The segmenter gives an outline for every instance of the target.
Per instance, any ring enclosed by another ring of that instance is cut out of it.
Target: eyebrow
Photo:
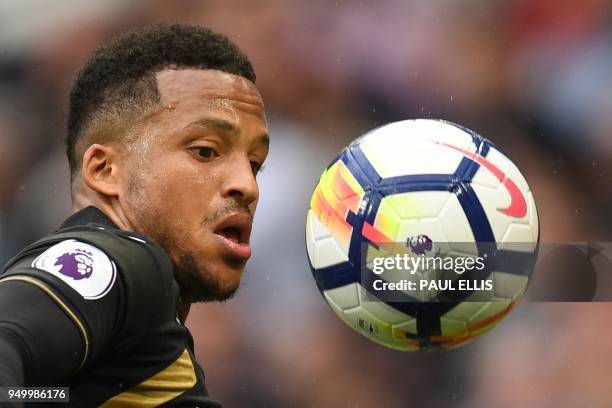
[[[195,121],[187,125],[185,128],[197,127],[210,128],[220,130],[230,134],[239,135],[240,133],[240,129],[230,122],[222,119],[207,118],[203,118]]]
[[[222,119],[208,118],[204,118],[195,121],[187,125],[185,128],[197,127],[217,129],[234,136],[239,136],[241,132],[239,128],[230,122]],[[263,133],[258,137],[260,143],[268,147],[270,143],[270,139],[268,133]]]

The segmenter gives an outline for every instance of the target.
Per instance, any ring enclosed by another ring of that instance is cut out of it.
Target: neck
[[[103,212],[122,230],[139,232],[130,220],[116,197],[111,197],[103,196],[97,193],[90,194],[74,191],[73,198],[73,213],[89,206],[94,206]]]

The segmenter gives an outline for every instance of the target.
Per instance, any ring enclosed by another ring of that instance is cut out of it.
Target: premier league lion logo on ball
[[[431,251],[433,246],[433,241],[426,235],[417,235],[419,236],[412,237],[407,240],[407,243],[412,252],[419,255],[423,255],[427,252]]]

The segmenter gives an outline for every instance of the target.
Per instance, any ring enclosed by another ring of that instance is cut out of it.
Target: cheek
[[[199,230],[201,220],[212,211],[215,198],[215,177],[216,171],[212,169],[205,171],[195,163],[191,163],[187,160],[156,160],[153,165],[142,166],[134,171],[134,183],[137,191],[130,195],[136,198],[136,206],[141,209],[141,214],[146,216],[150,222],[154,220],[165,231],[172,232],[174,236],[178,231],[184,234],[192,230]]]

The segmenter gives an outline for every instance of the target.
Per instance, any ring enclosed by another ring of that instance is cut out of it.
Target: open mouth
[[[215,229],[215,234],[219,235],[236,244],[248,244],[249,242],[252,226],[252,218],[250,215],[242,213],[237,213],[225,218]]]
[[[229,240],[230,241],[236,244],[240,244],[241,242],[241,232],[240,228],[234,227],[228,227],[220,230],[217,234],[222,236]]]
[[[220,239],[222,245],[223,251],[228,253],[234,258],[245,260],[251,256],[251,249],[249,243],[252,226],[252,217],[246,213],[237,213],[226,218],[215,228],[214,232]]]

